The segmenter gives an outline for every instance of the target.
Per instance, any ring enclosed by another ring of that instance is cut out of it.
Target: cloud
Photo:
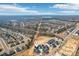
[[[53,15],[57,13],[54,12],[38,12],[37,15]]]
[[[59,12],[67,14],[68,12],[68,14],[71,13],[71,14],[77,12],[75,11],[61,11]]]
[[[41,12],[33,13],[30,12],[26,13],[0,13],[0,15],[55,15],[57,13],[49,12]]]
[[[77,15],[76,12],[77,11],[59,11],[59,14],[64,15]]]
[[[0,11],[9,12],[26,12],[37,13],[38,11],[26,9],[26,8],[19,7],[12,5],[0,5]]]
[[[3,14],[8,15],[12,14],[11,15],[13,14],[14,15],[18,14],[17,15],[21,14],[24,15],[22,14],[27,15],[51,15],[56,13],[52,12],[41,12],[36,10],[28,9],[25,7],[25,8],[17,6],[17,4],[13,5],[0,5],[0,15]]]
[[[70,15],[74,14],[74,15],[79,13],[79,5],[77,4],[61,4],[57,3],[59,4],[55,4],[51,7],[49,8],[52,8],[52,11],[46,10],[48,11],[35,10],[33,10],[33,9],[29,7],[27,9],[27,5],[26,7],[22,7],[19,5],[18,4],[10,5],[6,4],[8,5],[5,4],[1,5],[0,3],[0,15],[69,15],[70,13]],[[53,11],[53,8],[55,10],[56,7],[58,9],[56,10],[58,11]],[[64,10],[59,10],[59,9],[63,9]]]
[[[79,15],[78,12],[79,14],[79,4],[73,4],[69,3],[71,4],[67,3],[57,3],[59,4],[55,4],[49,7],[50,8],[54,9],[57,8],[57,11],[54,11],[60,15]]]
[[[79,10],[79,4],[56,4],[51,7],[49,8],[56,8],[68,10]]]

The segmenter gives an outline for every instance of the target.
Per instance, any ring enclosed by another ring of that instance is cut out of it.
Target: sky
[[[65,3],[0,3],[0,15],[79,15],[79,4]]]

